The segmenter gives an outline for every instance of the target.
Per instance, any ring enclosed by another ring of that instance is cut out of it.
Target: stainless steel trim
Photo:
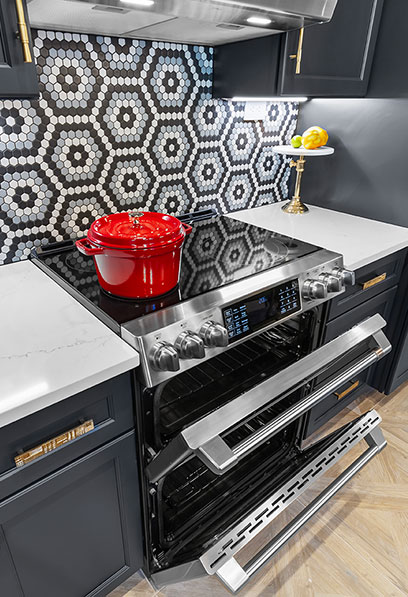
[[[159,341],[174,343],[179,334],[188,329],[197,333],[205,322],[210,321],[223,325],[222,308],[249,297],[268,290],[281,283],[298,278],[300,291],[306,278],[317,279],[321,273],[330,271],[335,267],[342,266],[342,256],[336,253],[322,249],[294,261],[231,283],[222,287],[129,322],[121,326],[121,337],[139,352],[141,364],[136,373],[140,382],[147,387],[152,387],[166,381],[178,373],[153,370],[148,357],[154,345]],[[205,347],[205,361],[258,334],[260,330],[226,347]],[[306,303],[301,299],[299,313],[325,302],[327,298],[310,300]],[[196,361],[183,358],[180,362],[180,373],[197,365]],[[264,330],[270,329],[294,316],[292,315],[266,326]],[[330,293],[330,299],[344,292],[343,288],[339,293]]]
[[[238,460],[254,450],[258,446],[266,441],[313,407],[339,387],[348,381],[350,377],[355,376],[369,367],[391,351],[391,345],[386,338],[384,334],[380,332],[385,341],[386,347],[379,351],[375,350],[366,356],[357,363],[335,378],[323,387],[317,390],[277,417],[272,421],[246,439],[235,446],[232,451]]]
[[[273,399],[295,387],[331,364],[347,352],[378,331],[386,325],[385,321],[380,315],[376,314],[300,360],[212,413],[180,432],[187,444],[192,450],[196,450],[209,440],[225,431],[267,404]]]
[[[391,350],[391,346],[381,329],[387,324],[380,315],[376,314],[272,377],[183,430],[171,443],[166,446],[146,468],[146,474],[153,483],[171,469],[171,462],[179,463],[180,458],[175,458],[174,450],[183,452],[184,458],[193,452],[216,474],[221,474],[236,464],[240,459],[323,399],[351,376],[355,375],[378,360]],[[308,396],[276,418],[269,424],[233,448],[229,448],[219,435],[266,405],[274,399],[286,394],[291,390],[322,371],[350,350],[371,336],[377,345],[368,355],[320,389]]]
[[[224,567],[226,562],[242,549],[247,544],[263,529],[292,503],[318,479],[322,476],[349,451],[364,438],[372,449],[379,451],[387,444],[378,428],[382,418],[374,409],[359,418],[330,445],[318,456],[308,463],[293,477],[250,513],[233,528],[219,538],[216,543],[199,558],[208,574],[214,574]]]
[[[336,479],[323,491],[298,515],[266,546],[248,564],[243,567],[239,565],[235,558],[228,560],[216,573],[218,577],[227,588],[234,593],[240,590],[251,578],[255,574],[270,561],[273,556],[339,491],[384,447],[385,441],[380,430],[377,426],[377,436],[381,435],[383,443],[379,444],[375,441],[373,446],[368,449],[358,458]]]
[[[102,35],[117,35],[139,39],[150,39],[197,44],[214,45],[269,35],[321,22],[330,21],[338,0],[156,0],[145,6],[131,1],[124,3],[119,0],[57,0],[30,0],[28,6],[31,25],[37,27]],[[263,18],[264,22],[253,24],[247,20],[253,17]],[[95,13],[94,7],[99,8],[99,12]]]

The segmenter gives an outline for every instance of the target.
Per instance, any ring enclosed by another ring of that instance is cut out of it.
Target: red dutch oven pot
[[[125,298],[151,298],[165,294],[177,286],[179,277],[182,246],[186,235],[190,233],[192,228],[170,215],[152,212],[124,212],[101,217],[92,224],[86,238],[75,241],[80,252],[93,258],[100,285],[106,291],[114,295]]]

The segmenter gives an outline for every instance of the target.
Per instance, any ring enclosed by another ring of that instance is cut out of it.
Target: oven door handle
[[[179,433],[148,465],[145,470],[149,480],[154,483],[168,473],[194,453],[216,474],[221,475],[236,464],[238,460],[267,440],[289,423],[299,417],[352,377],[384,356],[391,350],[391,346],[381,329],[387,324],[380,315],[376,314],[315,351],[244,393],[235,399],[194,423]],[[312,379],[322,372],[361,343],[371,338],[375,344],[364,357],[322,388],[301,400],[237,446],[230,448],[220,435],[267,406],[274,400],[280,400],[290,392]]]
[[[302,511],[287,525],[259,552],[243,567],[233,556],[217,570],[216,574],[221,582],[234,594],[240,590],[262,567],[269,563],[272,558],[318,511],[341,489],[375,456],[385,447],[386,443],[380,428],[376,427],[366,439],[369,446],[358,458],[331,483]]]
[[[206,443],[198,448],[196,454],[214,474],[220,475],[227,471],[239,461],[260,446],[319,403],[339,387],[375,363],[390,350],[391,346],[382,331],[374,335],[379,345],[390,349],[376,348],[352,366],[334,378],[327,384],[296,403],[238,444],[231,448],[226,443],[220,436],[216,436]]]

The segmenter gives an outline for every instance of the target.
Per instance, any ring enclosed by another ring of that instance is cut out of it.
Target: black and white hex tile
[[[265,122],[247,122],[243,120],[244,104],[211,99],[212,49],[200,46],[45,31],[35,31],[34,36],[34,52],[39,74],[41,95],[39,101],[0,100],[0,264],[26,258],[33,247],[41,243],[79,237],[86,232],[93,220],[104,214],[133,208],[168,212],[174,214],[210,207],[227,212],[281,200],[287,196],[289,172],[287,160],[273,154],[272,145],[288,142],[296,126],[298,107],[296,103],[270,103]]]

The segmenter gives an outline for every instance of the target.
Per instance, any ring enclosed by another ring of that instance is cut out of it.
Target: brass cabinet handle
[[[24,60],[25,63],[32,63],[32,59],[30,47],[29,38],[25,17],[24,9],[22,0],[16,0],[17,22],[19,30],[19,35],[22,45]]]
[[[374,278],[363,283],[362,286],[363,290],[365,290],[385,280],[387,276],[386,272],[382,273],[384,274],[379,275]]]
[[[289,56],[291,60],[292,59],[296,59],[296,66],[295,73],[300,75],[301,71],[302,49],[303,45],[304,33],[304,27],[302,27],[299,31],[299,36],[297,53]]]
[[[94,430],[94,420],[88,420],[76,427],[25,452],[17,455],[14,459],[16,466],[20,467],[37,459],[49,452],[53,451],[65,444],[66,444],[80,436]]]
[[[358,379],[357,381],[353,382],[349,387],[342,392],[339,393],[335,392],[335,396],[336,395],[338,400],[340,400],[346,396],[356,388],[359,386],[360,382]]]

